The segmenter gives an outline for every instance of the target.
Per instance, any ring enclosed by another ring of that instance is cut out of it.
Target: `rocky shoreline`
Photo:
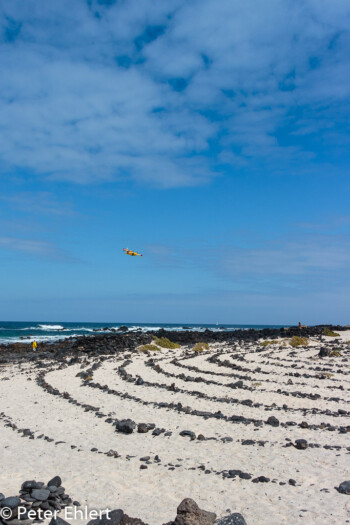
[[[259,330],[253,329],[226,331],[215,331],[207,329],[203,331],[168,331],[163,329],[145,332],[139,331],[130,331],[125,327],[116,333],[95,333],[91,335],[78,336],[64,339],[53,342],[39,342],[36,354],[54,355],[63,355],[78,352],[110,353],[127,350],[133,350],[140,345],[148,344],[156,337],[165,337],[181,345],[195,344],[199,342],[214,343],[233,343],[239,341],[249,343],[253,343],[261,339],[290,338],[294,336],[307,337],[318,337],[321,342],[325,328],[336,332],[350,330],[349,326],[331,325],[318,325],[307,327],[292,327],[276,329],[267,328]],[[27,355],[33,355],[31,343],[16,343],[0,344],[0,363],[5,363],[6,359],[23,358]]]

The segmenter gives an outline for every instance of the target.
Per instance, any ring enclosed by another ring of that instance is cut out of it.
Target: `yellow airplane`
[[[144,255],[137,253],[139,252],[137,252],[130,250],[127,248],[128,249],[123,249],[124,253],[125,251],[127,255],[134,256],[138,256],[142,257]]]

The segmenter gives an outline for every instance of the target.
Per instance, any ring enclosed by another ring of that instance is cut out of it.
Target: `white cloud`
[[[333,125],[333,145],[343,135],[342,107],[348,110],[350,62],[350,6],[346,0],[332,2],[309,0],[305,2],[278,0],[235,2],[231,0],[206,0],[187,2],[178,0],[101,2],[90,1],[60,2],[5,0],[1,8],[2,16],[3,42],[0,48],[0,63],[3,73],[0,82],[0,128],[2,135],[0,155],[3,172],[10,173],[23,168],[42,177],[85,183],[129,177],[133,179],[163,187],[199,184],[218,174],[217,159],[232,159],[238,155],[240,161],[232,163],[232,170],[259,166],[263,159],[273,172],[310,161],[318,155],[310,141],[306,151],[299,140],[313,133],[322,120],[325,125],[319,131],[320,136]],[[292,144],[285,146],[279,139],[279,130],[288,127]],[[295,112],[306,105],[308,109],[306,117]]]

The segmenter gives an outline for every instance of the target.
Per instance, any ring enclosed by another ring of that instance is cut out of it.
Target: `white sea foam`
[[[58,330],[67,329],[61,325],[51,325],[39,324],[38,327],[39,328],[43,330]]]
[[[78,337],[78,334],[74,333],[73,334],[61,335],[54,335],[50,336],[46,335],[40,336],[33,336],[27,337],[23,339],[19,338],[4,338],[0,339],[0,344],[7,344],[18,343],[31,344],[34,340],[39,343],[40,342],[54,342],[72,337]]]

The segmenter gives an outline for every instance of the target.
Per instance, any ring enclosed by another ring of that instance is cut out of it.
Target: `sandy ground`
[[[0,491],[7,496],[18,494],[21,483],[29,478],[45,482],[58,473],[71,497],[91,509],[122,508],[125,512],[150,524],[159,525],[175,518],[177,506],[184,497],[191,497],[204,509],[215,512],[220,517],[230,512],[241,512],[249,525],[341,524],[350,522],[350,496],[340,494],[333,488],[350,477],[350,433],[339,433],[339,426],[350,426],[350,344],[350,332],[343,332],[335,346],[341,349],[341,356],[317,358],[320,342],[315,340],[307,347],[294,349],[280,344],[268,346],[258,353],[259,344],[211,345],[209,351],[196,355],[188,349],[164,350],[152,354],[161,371],[157,371],[146,364],[151,357],[142,352],[132,353],[125,370],[134,380],[138,377],[151,384],[138,385],[125,379],[117,370],[125,360],[124,354],[103,358],[92,358],[88,363],[59,366],[52,361],[49,367],[41,369],[29,364],[0,366],[0,445],[2,451]],[[107,416],[119,419],[130,418],[136,422],[152,423],[166,431],[160,435],[133,433],[129,435],[117,433],[113,425],[106,422]],[[179,412],[173,408],[157,406],[162,403],[180,403],[193,409],[214,413],[220,410],[227,417],[235,415],[262,421],[261,427]],[[87,385],[76,375],[96,362],[98,367],[93,374],[92,384],[99,383],[115,390],[114,395]],[[67,399],[49,394],[35,380],[43,369],[47,383],[62,393],[67,392],[78,404],[69,403]],[[263,475],[271,480],[267,483],[253,483],[252,479],[224,478],[222,472],[238,468],[254,478]],[[301,450],[284,445],[297,439],[304,439],[320,447]],[[184,429],[214,440],[194,440],[178,435]],[[313,425],[331,424],[336,430],[300,428],[301,421]],[[294,422],[295,426],[272,426],[265,423],[269,416],[275,416],[281,423]],[[237,366],[230,368],[207,361],[213,354],[221,363],[227,360]],[[239,379],[226,374],[241,374],[245,389],[228,386]],[[321,395],[318,400],[292,396],[295,392]],[[26,438],[18,429],[31,429],[36,439]],[[98,408],[105,416],[101,417],[93,411],[85,411],[84,404]],[[139,469],[144,456],[150,456],[150,462],[144,470]],[[119,452],[120,458],[108,457],[105,453],[112,449]],[[175,393],[167,389],[173,383],[182,390]],[[320,366],[327,375],[325,379],[318,378]],[[243,440],[255,440],[253,445],[242,445]],[[8,420],[17,426],[17,430],[5,425]],[[54,440],[49,442],[38,437],[43,434]],[[241,404],[246,399],[252,400],[253,406]],[[197,382],[198,377],[215,383]],[[338,409],[346,410],[347,414],[338,415]],[[154,462],[155,454],[160,457],[161,463]],[[220,441],[225,437],[233,438],[231,442]],[[296,487],[288,483],[290,479],[296,480]],[[286,375],[298,372],[300,377]],[[187,376],[192,380],[185,380],[180,374]],[[339,448],[324,449],[328,445]],[[263,447],[257,441],[265,442]]]

